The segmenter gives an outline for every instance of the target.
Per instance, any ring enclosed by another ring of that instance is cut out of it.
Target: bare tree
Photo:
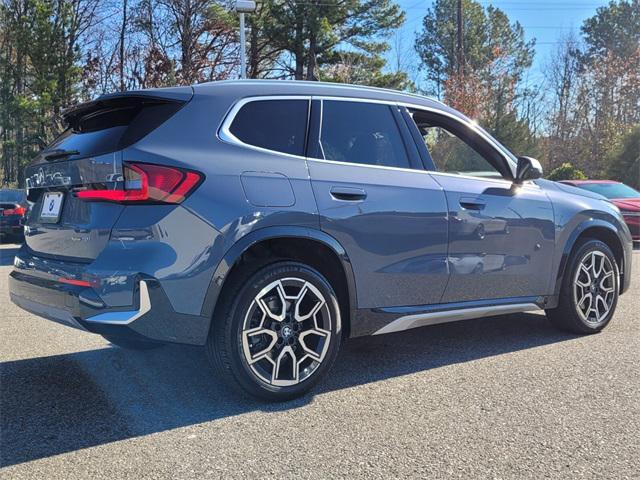
[[[578,53],[580,49],[579,43],[575,34],[571,33],[562,38],[558,48],[551,58],[546,68],[546,81],[549,93],[549,110],[548,121],[549,129],[548,164],[551,169],[555,168],[564,162],[573,159],[577,153],[574,146],[574,139],[577,125],[575,115],[577,108],[579,85],[581,81],[580,75]]]

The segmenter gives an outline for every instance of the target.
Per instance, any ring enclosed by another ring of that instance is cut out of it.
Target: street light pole
[[[240,51],[241,75],[241,79],[246,79],[246,50],[245,27],[245,15],[244,11],[239,13],[240,25],[240,42],[241,46]]]
[[[253,13],[256,9],[256,2],[252,0],[236,0],[235,7],[236,12],[239,14],[240,26],[240,62],[241,78],[246,79],[246,48],[245,25],[245,13]]]

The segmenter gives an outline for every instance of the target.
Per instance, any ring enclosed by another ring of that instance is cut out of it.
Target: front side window
[[[449,173],[489,178],[502,178],[508,176],[508,168],[500,154],[490,147],[480,137],[458,122],[433,113],[416,110],[410,113],[423,139],[437,171]]]
[[[276,100],[261,100],[251,101],[242,106],[234,118],[229,130],[237,139],[246,144],[283,153],[302,156],[304,151],[309,101],[305,99],[286,99]]]
[[[323,100],[322,121],[320,138],[321,152],[325,159],[358,164],[410,168],[410,164],[402,138],[393,114],[389,105],[360,102]]]

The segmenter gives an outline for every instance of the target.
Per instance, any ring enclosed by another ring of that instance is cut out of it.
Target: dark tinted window
[[[119,105],[99,105],[92,109],[88,109],[82,116],[72,119],[71,126],[60,135],[47,149],[77,150],[80,156],[95,156],[120,150],[135,143],[159,126],[179,110],[183,104],[170,102],[162,103],[145,103],[142,98],[121,98]],[[124,106],[121,102],[128,102]]]
[[[409,160],[397,125],[390,106],[386,105],[360,102],[338,101],[323,100],[322,125],[320,142],[325,159],[353,163],[397,167],[410,168]]]
[[[243,143],[288,154],[303,155],[304,150],[307,120],[308,100],[267,100],[253,101],[244,105],[236,115],[230,128],[230,132]]]
[[[81,156],[96,156],[101,154],[113,152],[119,149],[120,140],[127,128],[126,126],[117,126],[84,133],[77,133],[68,129],[50,145],[48,146],[48,150],[62,149],[70,151],[77,150]]]

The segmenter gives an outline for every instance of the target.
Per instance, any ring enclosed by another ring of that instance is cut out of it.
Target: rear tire
[[[155,342],[151,342],[140,340],[126,338],[122,337],[118,337],[107,335],[102,335],[105,339],[115,346],[129,350],[137,350],[139,351],[150,350],[162,347],[164,344]]]
[[[253,273],[249,269],[243,274],[236,274],[225,287],[214,317],[207,343],[207,354],[217,374],[229,384],[268,401],[284,401],[301,396],[311,389],[331,368],[339,350],[342,335],[340,313],[337,297],[329,282],[316,270],[299,262],[281,261],[266,266]]]
[[[614,315],[619,295],[619,269],[612,251],[604,242],[594,239],[585,239],[577,248],[570,258],[568,266],[564,276],[557,308],[545,310],[546,315],[551,322],[560,329],[574,333],[583,334],[590,334],[599,332],[608,325]]]

